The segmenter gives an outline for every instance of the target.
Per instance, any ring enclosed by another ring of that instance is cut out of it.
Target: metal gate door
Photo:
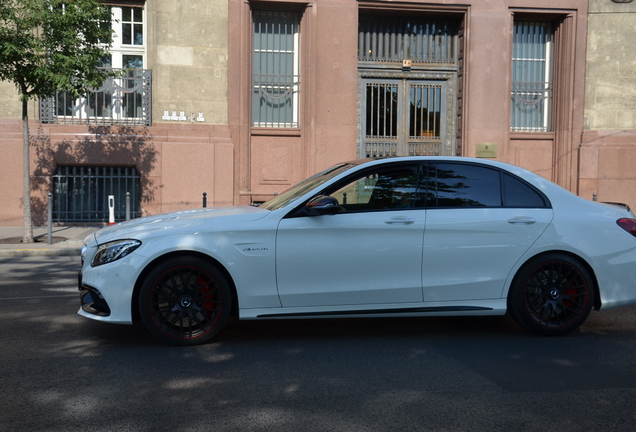
[[[444,114],[446,110],[446,81],[397,79],[362,79],[363,92],[361,124],[361,140],[360,157],[375,158],[395,156],[443,155],[442,139],[445,135],[446,121]]]

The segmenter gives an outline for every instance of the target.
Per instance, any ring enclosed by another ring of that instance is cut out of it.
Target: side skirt
[[[435,313],[445,313],[451,315],[455,312],[459,314],[464,314],[472,312],[478,313],[480,312],[484,313],[488,311],[493,311],[494,308],[473,306],[440,306],[436,307],[423,307],[392,309],[346,310],[336,311],[302,312],[259,314],[256,318],[299,318],[325,317],[339,317],[369,315],[377,316],[386,315],[412,314],[421,315]]]

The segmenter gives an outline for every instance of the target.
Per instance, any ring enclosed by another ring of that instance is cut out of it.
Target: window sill
[[[265,128],[251,127],[251,136],[288,136],[301,137],[301,128]]]
[[[554,132],[514,132],[510,131],[510,139],[515,140],[552,140],[556,137]]]

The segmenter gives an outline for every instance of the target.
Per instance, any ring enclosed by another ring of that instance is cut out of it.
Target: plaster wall
[[[584,118],[585,126],[582,136],[580,154],[580,172],[579,195],[589,199],[596,195],[597,201],[623,202],[629,205],[632,209],[636,208],[636,172],[633,167],[633,163],[636,159],[636,52],[633,48],[633,42],[636,38],[636,2],[622,4],[599,0],[590,0],[589,5]]]
[[[588,37],[586,67],[585,120],[585,128],[589,130],[629,130],[636,129],[636,51],[633,46],[636,39],[636,3],[619,4],[606,1],[590,0],[590,8],[588,22]]]
[[[226,125],[228,121],[227,114],[228,6],[225,0],[191,0],[185,1],[156,0],[147,2],[148,42],[147,65],[153,72],[153,123],[162,123],[164,111],[184,112],[186,116],[203,114],[204,124]]]
[[[0,81],[0,119],[20,118],[21,114],[21,105],[18,98],[18,93],[15,86],[11,83],[6,81]]]

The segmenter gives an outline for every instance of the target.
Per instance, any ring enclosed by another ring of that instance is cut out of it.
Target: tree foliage
[[[22,100],[49,96],[58,91],[68,91],[76,96],[86,93],[86,89],[100,85],[111,72],[99,68],[112,42],[111,15],[110,8],[93,0],[0,0],[0,79],[13,82],[17,87]]]
[[[50,97],[59,91],[66,91],[75,97],[85,95],[89,88],[100,86],[107,77],[117,75],[111,69],[100,69],[112,43],[111,14],[110,8],[93,0],[0,0],[0,79],[16,84],[22,105],[23,147],[23,177],[24,243],[33,243],[30,188],[29,138],[27,102],[31,99]]]

